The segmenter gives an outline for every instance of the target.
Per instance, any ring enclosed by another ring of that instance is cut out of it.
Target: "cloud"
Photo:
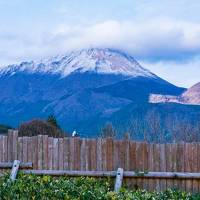
[[[92,46],[95,47],[110,47],[123,49],[131,53],[137,57],[154,58],[162,58],[177,57],[182,56],[195,55],[199,53],[200,47],[200,24],[195,23],[187,22],[176,21],[168,19],[155,19],[157,20],[152,20],[141,23],[137,22],[123,21],[124,22],[116,21],[107,21],[89,26],[75,26],[59,25],[52,34],[52,42],[57,42],[60,44],[61,50],[70,49],[83,48]]]
[[[182,57],[186,58],[191,56],[195,56],[199,53],[200,47],[200,24],[196,23],[181,21],[176,21],[171,19],[161,18],[160,18],[143,22],[120,21],[110,20],[90,25],[72,25],[62,24],[58,25],[52,29],[41,32],[34,31],[31,33],[22,33],[14,35],[3,36],[0,35],[0,42],[1,44],[0,51],[4,50],[10,57],[29,58],[42,57],[54,54],[70,51],[76,49],[92,47],[108,47],[122,49],[132,54],[137,58],[156,60],[161,59],[176,59]],[[16,47],[19,49],[16,51]]]
[[[197,56],[189,60],[180,62],[178,61],[170,61],[168,60],[156,62],[152,62],[140,61],[140,63],[143,67],[147,68],[152,71],[159,76],[170,82],[175,84],[175,85],[188,88],[197,83],[200,82],[200,56]]]

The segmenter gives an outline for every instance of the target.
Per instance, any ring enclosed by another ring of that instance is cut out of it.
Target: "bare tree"
[[[112,123],[108,123],[101,129],[101,133],[100,134],[102,138],[108,138],[109,137],[114,138],[116,135],[116,131],[113,126]]]
[[[195,122],[190,121],[187,117],[182,117],[180,120],[177,115],[173,115],[175,116],[167,118],[165,120],[165,126],[167,130],[167,133],[170,135],[173,142],[178,142],[182,141],[187,142],[199,142],[200,140],[200,125],[199,121]]]
[[[148,134],[148,136],[147,134],[148,140],[156,142],[164,142],[165,140],[165,136],[161,123],[161,117],[159,113],[155,110],[152,110],[148,111],[145,117],[146,126]]]
[[[132,117],[129,123],[128,127],[127,132],[129,132],[130,136],[131,139],[135,139],[136,140],[140,139],[147,140],[146,130],[144,120],[142,116],[137,115],[133,117]]]

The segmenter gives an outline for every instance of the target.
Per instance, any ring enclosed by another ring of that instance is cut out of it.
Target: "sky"
[[[125,51],[130,54],[143,65],[142,66],[149,69],[153,72],[172,83],[184,87],[189,87],[200,81],[200,1],[198,0],[140,0],[41,0],[0,0],[0,67],[10,64],[17,63],[27,60],[33,60],[47,57],[84,48],[96,47],[105,48],[113,48]]]

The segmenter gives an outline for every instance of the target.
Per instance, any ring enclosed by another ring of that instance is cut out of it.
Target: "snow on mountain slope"
[[[165,95],[151,94],[149,98],[149,102],[152,103],[176,103],[190,105],[200,105],[200,83],[198,83],[193,86],[185,91],[185,92],[180,95],[176,96]]]
[[[116,50],[108,49],[85,49],[80,51],[72,52],[66,55],[62,55],[48,59],[43,60],[39,62],[23,62],[18,65],[11,65],[0,68],[0,74],[8,74],[12,75],[18,72],[39,73],[43,73],[58,74],[63,77],[67,76],[74,72],[79,72],[83,73],[92,71],[91,72],[107,74],[119,74],[127,76],[135,77],[139,76],[146,77],[156,78],[156,75],[145,69],[141,67],[139,63],[132,57],[122,52]]]
[[[185,92],[182,94],[182,98],[183,102],[189,104],[200,105],[200,83],[198,83],[196,84],[190,88]]]

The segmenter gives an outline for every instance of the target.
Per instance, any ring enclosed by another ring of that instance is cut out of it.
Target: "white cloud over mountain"
[[[167,69],[161,64],[165,65],[169,64],[174,66],[172,70],[176,68],[180,69],[180,65],[184,69],[185,66],[195,70],[199,63],[198,57],[200,49],[200,24],[193,22],[176,20],[168,18],[155,18],[143,21],[133,21],[129,20],[125,21],[111,20],[90,24],[70,25],[66,23],[62,23],[52,28],[47,28],[42,31],[36,30],[30,31],[17,31],[14,33],[5,34],[0,34],[0,51],[1,55],[0,62],[5,64],[22,61],[23,60],[38,59],[44,57],[79,49],[94,47],[106,47],[124,50],[131,54],[138,59],[151,64],[152,63],[159,67],[161,71]],[[187,60],[191,60],[189,65]],[[183,60],[185,62],[178,63]]]
[[[196,55],[196,57],[189,59],[191,60],[182,61],[182,62],[170,60],[160,61],[151,62],[147,62],[141,61],[140,64],[146,68],[148,68],[159,76],[167,80],[168,81],[173,83],[179,86],[188,88],[197,83],[200,81],[200,69],[199,71],[200,65],[200,57]]]
[[[120,21],[112,20],[102,22],[90,25],[74,25],[61,24],[53,29],[42,32],[33,31],[32,33],[27,34],[22,32],[8,35],[0,35],[0,42],[1,44],[0,51],[4,53],[5,57],[17,57],[21,58],[46,56],[46,55],[69,51],[75,49],[91,47],[106,47],[119,48],[127,51],[140,58],[146,58],[150,59],[159,58],[163,59],[176,58],[182,56],[186,57],[198,54],[200,49],[200,24],[188,22],[170,20],[165,18],[151,20],[143,22]],[[13,48],[11,47],[18,47],[18,52]]]

